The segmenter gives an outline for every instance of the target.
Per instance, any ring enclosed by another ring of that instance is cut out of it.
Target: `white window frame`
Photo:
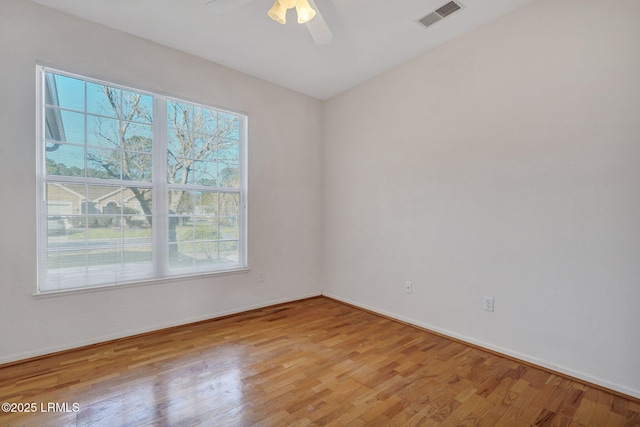
[[[248,115],[244,113],[185,100],[175,96],[168,96],[105,80],[80,75],[41,65],[37,65],[36,91],[37,95],[36,129],[37,147],[37,209],[38,275],[36,295],[87,290],[99,288],[138,284],[194,276],[227,274],[248,271],[247,252],[247,178]],[[129,186],[150,187],[152,192],[152,271],[130,280],[117,280],[109,283],[89,284],[78,279],[69,278],[71,284],[55,288],[48,284],[47,253],[48,238],[47,231],[47,185],[48,181],[101,185],[123,185],[119,180],[82,177],[46,176],[45,125],[46,121],[45,110],[45,73],[52,73],[89,82],[144,94],[153,97],[152,150],[152,182],[125,181]],[[238,189],[222,187],[189,185],[188,191],[227,192],[235,193],[239,195],[238,218],[238,260],[236,264],[224,265],[219,268],[201,267],[174,269],[169,269],[169,230],[168,225],[169,211],[167,193],[171,184],[167,183],[167,143],[168,139],[167,118],[167,101],[175,101],[238,116],[240,121],[239,128]]]

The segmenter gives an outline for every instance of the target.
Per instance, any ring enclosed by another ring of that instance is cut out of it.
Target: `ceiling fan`
[[[325,44],[332,40],[333,36],[332,33],[313,0],[275,0],[273,6],[268,12],[268,16],[278,23],[282,24],[286,24],[286,14],[288,9],[296,8],[298,19],[298,23],[306,25],[312,37],[316,44]],[[254,0],[213,0],[208,2],[206,6],[209,11],[216,14],[222,14]]]

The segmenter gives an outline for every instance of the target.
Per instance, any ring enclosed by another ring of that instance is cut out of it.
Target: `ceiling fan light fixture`
[[[297,4],[298,0],[275,0],[277,1],[286,9],[290,9],[296,6],[296,2]]]
[[[275,0],[275,1],[272,7],[268,12],[268,16],[275,21],[281,24],[286,24],[286,15],[287,9],[281,4],[280,0]]]
[[[301,24],[307,23],[309,21],[316,15],[316,11],[310,6],[307,0],[298,0],[295,6],[298,18],[298,23]]]

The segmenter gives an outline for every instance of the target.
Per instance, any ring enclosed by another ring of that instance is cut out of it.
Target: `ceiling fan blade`
[[[315,17],[306,23],[306,25],[312,37],[316,44],[325,44],[331,41],[333,37],[333,35],[326,22],[322,16],[318,8],[313,0],[308,0],[309,4],[316,12]],[[237,0],[240,1],[245,1],[243,0]]]
[[[251,0],[212,0],[207,3],[206,7],[209,12],[216,14],[221,14],[250,2]]]

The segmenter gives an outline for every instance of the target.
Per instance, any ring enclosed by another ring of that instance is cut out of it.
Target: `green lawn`
[[[51,237],[50,242],[62,243],[66,242],[77,242],[80,246],[73,249],[74,245],[60,251],[50,251],[48,255],[48,268],[55,269],[102,265],[119,264],[124,260],[125,264],[131,263],[152,262],[152,249],[151,244],[152,230],[148,228],[128,228],[124,230],[125,238],[139,238],[144,239],[138,246],[120,248],[122,230],[118,227],[89,227],[86,231],[82,229],[70,230],[66,235]],[[189,223],[176,226],[176,236],[177,242],[172,245],[176,251],[170,253],[170,263],[174,266],[198,264],[215,264],[221,262],[230,257],[237,256],[238,245],[237,241],[224,242],[218,242],[218,239],[237,239],[237,227],[220,226],[220,236],[217,229],[210,223]],[[94,243],[110,244],[115,247],[89,247],[87,252],[82,242],[85,238]]]
[[[119,227],[91,227],[87,229],[86,237],[90,240],[110,239],[118,237],[120,233]],[[217,231],[208,224],[195,224],[195,234],[198,240],[213,240],[217,239]],[[176,226],[176,234],[179,241],[192,240],[194,229],[191,225]],[[125,228],[125,236],[133,238],[140,237],[146,237],[151,238],[152,232],[150,228]],[[220,226],[220,233],[222,238],[237,238],[237,227]],[[66,236],[69,240],[85,240],[85,233],[83,229],[69,230]]]

